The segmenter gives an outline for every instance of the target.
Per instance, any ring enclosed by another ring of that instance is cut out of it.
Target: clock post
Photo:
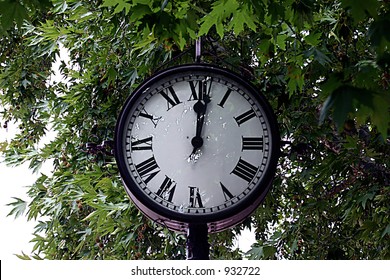
[[[187,260],[209,260],[209,253],[208,232],[208,228],[207,224],[190,224],[188,228],[187,237],[187,241],[186,245],[187,249]]]
[[[209,248],[210,246],[208,242],[208,228],[207,224],[189,224],[187,232],[187,240],[186,244],[187,254],[187,260],[209,260]],[[201,63],[201,40],[200,38],[196,40],[195,47],[195,63]],[[198,145],[197,143],[200,138],[200,136],[198,140],[195,136],[192,140],[192,144],[195,150],[203,144]],[[194,110],[195,109],[200,106],[194,106]],[[199,115],[197,119],[199,120]]]

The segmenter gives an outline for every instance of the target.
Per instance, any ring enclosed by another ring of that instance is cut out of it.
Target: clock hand
[[[192,138],[191,143],[192,144],[194,148],[192,154],[199,148],[203,145],[203,140],[201,136],[204,120],[204,114],[206,110],[206,105],[201,102],[201,100],[199,100],[194,106],[194,110],[197,114],[196,127],[196,132],[195,137]]]
[[[203,100],[199,99],[195,104],[194,106],[194,110],[197,114],[196,129],[196,133],[195,137],[192,138],[191,143],[193,146],[193,150],[191,155],[195,153],[199,147],[200,148],[203,144],[203,140],[201,136],[204,123],[204,117],[206,112],[207,106],[207,105],[210,101],[210,99],[208,95],[203,95]]]

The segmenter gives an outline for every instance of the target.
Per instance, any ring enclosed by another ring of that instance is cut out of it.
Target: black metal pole
[[[186,247],[187,245],[187,260],[209,260],[209,248],[210,246],[208,242],[208,229],[207,224],[190,224],[188,230]]]
[[[195,43],[195,61],[196,63],[200,63],[201,61],[201,52],[202,48],[201,45],[201,38],[198,38]]]

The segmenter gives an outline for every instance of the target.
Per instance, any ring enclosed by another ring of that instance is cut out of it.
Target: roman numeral
[[[192,100],[202,100],[203,98],[203,96],[204,90],[202,81],[198,81],[195,85],[194,81],[189,81],[189,83],[191,91],[191,95],[189,101]],[[198,87],[198,91],[197,89]]]
[[[229,88],[224,95],[222,99],[218,105],[223,108],[225,103],[227,100],[229,96],[232,91],[230,88]]]
[[[162,117],[157,118],[150,114],[144,109],[143,109],[141,113],[140,112],[139,116],[149,119],[153,123],[154,127],[156,127],[158,123],[158,122],[161,118]]]
[[[172,201],[176,186],[176,183],[166,176],[163,182],[160,187],[156,193],[158,196],[170,202],[172,202]]]
[[[251,109],[240,115],[234,118],[239,126],[249,120],[256,116],[256,115],[252,108]]]
[[[161,91],[160,92],[161,95],[167,100],[168,110],[181,103],[172,86],[169,86],[169,87]]]
[[[255,176],[257,172],[258,168],[258,167],[255,166],[240,158],[236,166],[231,173],[234,174],[243,179],[249,183]]]
[[[135,166],[140,176],[144,182],[145,183],[147,184],[153,177],[155,177],[160,170],[160,169],[156,162],[154,157],[153,156],[148,159],[142,162]]]
[[[227,201],[233,198],[234,197],[228,189],[220,182],[221,187],[223,195],[224,195],[225,201]]]
[[[212,82],[213,81],[212,78],[206,78],[203,80],[196,81],[196,83],[193,82],[195,81],[189,81],[189,83],[191,91],[191,95],[189,99],[189,101],[194,100],[204,100],[204,96],[210,94]]]
[[[263,137],[244,137],[243,135],[242,140],[242,151],[245,150],[263,150],[264,146],[263,147],[264,142]]]
[[[189,206],[192,208],[203,208],[203,204],[202,202],[200,193],[199,188],[189,186],[190,193],[189,200]]]
[[[131,142],[131,147],[133,151],[138,150],[152,150],[152,136],[146,138],[137,140]]]

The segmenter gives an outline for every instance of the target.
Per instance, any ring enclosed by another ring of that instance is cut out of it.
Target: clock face
[[[116,157],[119,169],[127,191],[137,206],[149,217],[178,231],[190,223],[207,223],[217,231],[233,225],[242,220],[256,208],[268,191],[275,171],[279,149],[279,138],[272,111],[262,95],[252,86],[231,72],[212,66],[197,64],[175,67],[162,72],[143,83],[128,99],[119,118],[116,131]]]

